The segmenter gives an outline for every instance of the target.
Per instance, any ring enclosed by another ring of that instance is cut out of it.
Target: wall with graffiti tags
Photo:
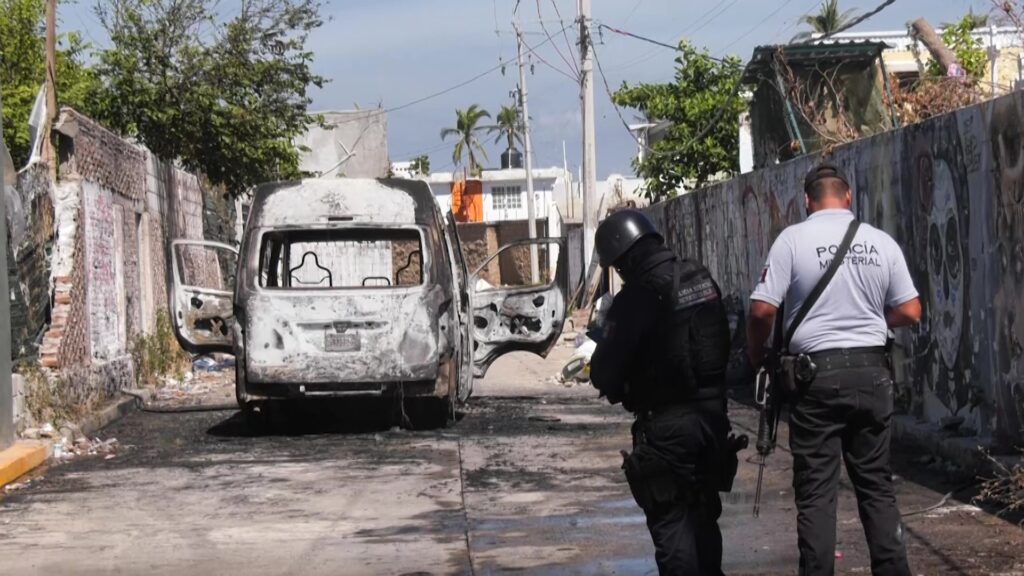
[[[925,315],[921,326],[897,334],[897,379],[902,383],[898,399],[904,411],[934,422],[960,426],[961,433],[995,439],[1001,445],[1024,442],[1024,160],[1024,94],[1017,93],[987,103],[837,148],[830,158],[849,173],[854,189],[854,210],[861,220],[888,231],[902,246],[922,300]],[[783,228],[806,217],[801,180],[818,158],[804,157],[653,206],[650,210],[675,252],[705,262],[720,283],[732,309],[739,343],[749,294],[764,264],[771,243]]]

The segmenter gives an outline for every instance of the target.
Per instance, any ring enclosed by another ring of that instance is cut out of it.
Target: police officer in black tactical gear
[[[608,217],[596,231],[596,246],[601,266],[614,267],[625,282],[605,318],[591,362],[591,383],[613,404],[620,403],[637,417],[633,427],[633,452],[625,455],[623,467],[633,495],[645,513],[656,550],[656,561],[661,574],[684,575],[721,575],[722,541],[717,522],[722,510],[719,491],[729,491],[736,471],[736,440],[729,437],[730,426],[726,412],[725,375],[730,346],[730,334],[719,288],[705,267],[696,262],[675,257],[647,216],[635,210],[623,210]]]

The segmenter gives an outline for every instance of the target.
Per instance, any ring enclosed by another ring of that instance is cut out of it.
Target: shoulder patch
[[[702,304],[719,300],[720,296],[712,279],[707,276],[701,276],[688,283],[679,286],[675,296],[675,310],[681,310]]]

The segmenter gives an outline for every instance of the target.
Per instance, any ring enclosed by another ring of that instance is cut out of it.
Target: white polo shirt
[[[846,257],[831,282],[795,332],[789,349],[791,353],[808,353],[834,349],[883,346],[887,338],[887,326],[884,313],[886,308],[896,307],[918,296],[901,249],[888,234],[862,222]],[[779,236],[770,250],[767,262],[751,299],[766,302],[777,307],[785,301],[785,326],[787,330],[806,298],[826,271],[853,218],[851,211],[840,209],[816,211],[803,222],[787,227]]]

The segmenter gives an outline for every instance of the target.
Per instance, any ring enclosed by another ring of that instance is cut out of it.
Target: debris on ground
[[[233,358],[229,360],[209,360],[217,362],[216,366],[225,366],[216,370],[199,369],[195,372],[187,372],[181,380],[170,378],[163,379],[161,386],[153,391],[150,402],[153,406],[168,407],[196,406],[217,403],[232,402],[235,398],[235,376],[233,368],[234,362]],[[204,362],[199,366],[207,366]]]
[[[7,484],[3,488],[5,494],[9,494],[13,492],[27,488],[36,482],[42,481],[44,478],[40,476],[38,477],[25,479],[20,482],[15,482]]]
[[[994,477],[982,481],[979,493],[975,500],[981,502],[992,504],[1001,507],[997,515],[1010,514],[1024,512],[1024,465],[1020,458],[1011,466],[985,452],[985,456],[993,464]]]
[[[192,366],[194,372],[218,372],[226,370],[235,366],[235,361],[234,356],[224,355],[219,359],[213,356],[205,355],[193,359]]]
[[[111,438],[106,440],[102,440],[97,437],[90,440],[83,436],[80,436],[72,441],[68,441],[63,438],[53,445],[53,458],[58,461],[67,460],[77,457],[84,456],[102,456],[106,459],[113,459],[119,446],[117,438]]]

